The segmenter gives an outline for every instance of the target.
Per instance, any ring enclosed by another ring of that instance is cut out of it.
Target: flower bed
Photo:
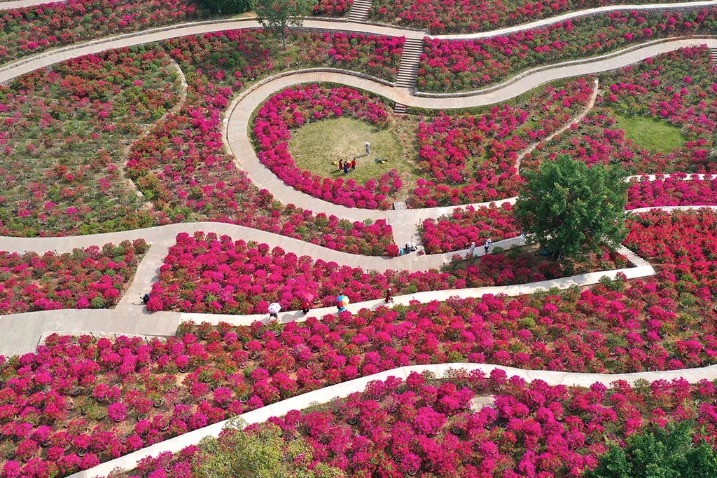
[[[512,212],[512,204],[503,202],[500,206],[481,207],[476,209],[472,206],[454,209],[450,216],[444,216],[437,219],[427,219],[423,221],[421,231],[422,243],[427,253],[432,254],[442,253],[465,249],[474,241],[479,248],[488,238],[494,241],[515,237],[521,233],[520,226],[515,222]]]
[[[426,177],[418,180],[416,187],[409,197],[409,204],[414,208],[456,205],[488,201],[515,196],[522,181],[515,170],[519,152],[534,142],[540,141],[564,125],[586,105],[592,93],[593,86],[585,77],[574,80],[546,86],[535,92],[528,98],[515,103],[494,106],[479,114],[450,116],[442,114],[420,123],[416,138],[419,150],[419,168],[426,173]]]
[[[528,383],[516,376],[509,377],[502,370],[494,370],[487,376],[479,371],[468,373],[457,369],[451,378],[439,381],[427,374],[412,373],[404,380],[394,377],[369,383],[364,391],[310,410],[292,411],[282,417],[269,418],[268,422],[280,427],[287,442],[299,437],[307,440],[313,448],[314,464],[321,463],[338,468],[351,476],[399,476],[440,477],[473,476],[534,477],[580,476],[587,470],[595,468],[601,455],[614,443],[623,444],[627,437],[642,430],[649,424],[664,425],[689,420],[696,421],[700,437],[715,446],[717,395],[714,384],[706,380],[693,385],[683,380],[647,382],[637,387],[619,380],[609,387],[596,382],[588,388],[549,385],[540,379]],[[161,473],[168,478],[192,477],[192,460],[201,460],[203,451],[193,446],[176,455],[164,453],[156,458],[143,460],[129,476],[138,477]],[[250,434],[265,424],[247,426],[245,431]],[[225,440],[235,431],[224,430],[219,440]],[[476,406],[471,401],[475,398],[484,404]]]
[[[501,285],[539,281],[564,275],[569,265],[535,258],[533,252],[493,254],[467,262],[462,261],[446,267],[443,272],[432,270],[424,272],[388,271],[384,273],[370,272],[304,256],[299,257],[278,247],[271,250],[268,245],[233,241],[230,237],[213,234],[194,233],[193,237],[183,232],[177,236],[177,243],[171,248],[160,271],[160,280],[152,286],[152,300],[148,305],[149,310],[175,310],[189,312],[217,312],[234,314],[265,313],[270,302],[279,302],[285,310],[300,310],[302,297],[308,293],[321,300],[325,306],[334,306],[336,296],[344,293],[353,303],[382,297],[388,287],[392,287],[397,295],[421,291]],[[606,252],[600,256],[591,258],[587,264],[578,265],[569,273],[600,269],[612,269],[627,266],[627,262],[622,256]]]
[[[440,92],[447,91],[472,90],[502,81],[523,71],[543,64],[593,56],[656,38],[712,33],[717,19],[717,8],[713,8],[650,13],[636,10],[631,12],[614,12],[610,14],[578,18],[543,27],[502,36],[471,40],[442,40],[438,38],[426,38],[420,64],[417,85],[419,90]]]
[[[558,15],[566,12],[616,4],[607,0],[565,0],[546,2],[513,1],[509,2],[495,1],[489,2],[425,0],[378,0],[373,2],[368,17],[374,21],[379,21],[429,30],[434,35],[450,33],[470,33],[493,30],[500,27],[521,24]],[[629,1],[629,4],[652,3],[645,0]]]
[[[359,37],[367,49],[379,46],[371,36],[330,35],[302,32],[292,35],[287,52],[279,48],[275,37],[265,32],[241,30],[174,39],[166,43],[165,47],[186,73],[189,90],[184,107],[131,149],[127,170],[157,210],[165,212],[171,221],[214,220],[238,224],[309,241],[334,249],[363,254],[383,255],[392,241],[391,228],[384,222],[357,226],[350,233],[351,225],[335,218],[316,215],[290,205],[284,206],[275,201],[269,191],[256,188],[243,172],[237,170],[233,160],[224,150],[221,125],[222,114],[235,94],[250,82],[274,72],[300,67],[350,65],[351,59],[330,60],[332,54],[341,55]]]
[[[154,213],[138,210],[143,202],[123,176],[122,169],[126,147],[149,125],[155,122],[179,101],[179,78],[169,56],[155,48],[140,52],[123,49],[71,60],[20,77],[8,86],[0,85],[0,155],[0,173],[6,181],[0,196],[0,234],[22,236],[83,234],[144,227],[160,220]]]
[[[116,340],[51,336],[35,353],[9,359],[0,371],[4,386],[0,401],[0,451],[8,460],[6,470],[20,470],[23,477],[43,476],[54,469],[60,477],[176,435],[297,394],[404,365],[469,361],[527,368],[588,372],[626,372],[694,367],[714,363],[717,352],[717,318],[708,284],[714,280],[699,258],[716,243],[703,226],[715,229],[717,214],[703,214],[688,229],[679,229],[686,219],[678,216],[669,230],[659,229],[651,236],[636,239],[646,243],[657,238],[685,237],[689,247],[675,241],[655,245],[657,255],[681,253],[680,271],[693,271],[694,282],[677,282],[669,272],[649,281],[607,282],[582,291],[574,289],[555,294],[458,300],[347,314],[326,316],[320,321],[311,316],[306,322],[235,327],[183,324],[178,337],[165,340],[120,337]]]
[[[127,33],[164,25],[183,22],[198,17],[197,7],[194,2],[181,0],[72,0],[74,1],[51,2],[42,5],[10,10],[0,11],[0,44],[0,64],[52,48],[115,34]]]
[[[253,136],[259,159],[285,183],[299,190],[337,204],[352,207],[388,209],[392,203],[389,195],[401,189],[401,181],[396,170],[392,170],[375,180],[369,180],[364,186],[351,180],[325,178],[298,168],[289,151],[288,142],[291,136],[291,130],[311,121],[340,117],[345,115],[360,119],[378,127],[386,127],[388,122],[388,107],[379,100],[352,88],[344,87],[331,88],[317,85],[309,85],[286,89],[269,99],[256,114],[253,127]]]
[[[319,0],[314,7],[313,10],[313,15],[327,16],[340,17],[348,14],[353,4],[353,0]]]
[[[633,209],[645,207],[695,205],[717,205],[717,178],[705,180],[686,180],[686,174],[676,173],[668,177],[651,181],[647,180],[633,179],[631,186],[628,191],[628,209]]]
[[[587,163],[615,164],[630,174],[685,172],[708,173],[715,171],[713,131],[717,128],[717,105],[708,100],[717,90],[707,47],[685,49],[661,55],[615,72],[602,74],[601,87],[607,92],[598,98],[595,106],[579,125],[549,143],[540,146],[523,160],[522,167],[535,168],[538,161],[565,155]],[[647,150],[628,138],[617,122],[616,115],[635,116],[658,120],[679,129],[685,140],[684,144],[670,151]]]
[[[51,251],[41,255],[34,253],[17,254],[0,251],[0,314],[9,314],[23,312],[69,308],[110,308],[117,304],[124,290],[133,277],[137,266],[148,247],[142,239],[133,242],[125,241],[116,246],[108,244],[101,248],[76,249],[71,253],[57,254]]]

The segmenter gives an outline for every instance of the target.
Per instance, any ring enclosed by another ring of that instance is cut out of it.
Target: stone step
[[[407,110],[407,106],[403,104],[399,103],[395,103],[394,108],[394,112],[398,114],[405,114]]]
[[[423,39],[407,39],[404,45],[401,62],[398,73],[396,77],[396,86],[401,88],[414,89],[420,61],[420,57],[423,51]]]
[[[371,0],[355,0],[349,12],[348,17],[349,20],[355,22],[366,22],[368,18],[368,13],[372,5]]]

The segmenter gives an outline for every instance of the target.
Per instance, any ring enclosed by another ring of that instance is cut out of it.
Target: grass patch
[[[625,131],[625,136],[636,143],[640,147],[649,151],[658,152],[669,152],[675,149],[682,147],[686,141],[679,128],[662,121],[651,118],[639,116],[623,116],[615,113],[617,121],[616,126]]]
[[[345,176],[361,184],[370,179],[376,178],[395,168],[402,176],[415,174],[415,166],[406,153],[400,139],[390,128],[383,129],[354,118],[338,118],[319,121],[303,126],[293,131],[289,146],[292,155],[299,168],[307,170],[321,176],[334,178],[345,175],[338,168],[338,160],[350,161],[355,158],[357,162],[356,169]],[[367,157],[364,144],[368,141],[371,145],[371,153]],[[377,158],[387,160],[382,163],[375,162]]]

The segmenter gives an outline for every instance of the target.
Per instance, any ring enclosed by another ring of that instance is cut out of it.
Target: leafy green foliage
[[[252,0],[199,0],[199,4],[211,11],[221,14],[234,14],[247,12],[252,9]]]
[[[596,250],[601,243],[616,247],[625,237],[627,232],[624,224],[627,184],[621,171],[601,165],[588,166],[563,155],[554,161],[543,161],[539,170],[524,172],[527,182],[515,205],[515,215],[530,241],[536,242],[556,257],[574,257],[586,252]]]
[[[288,28],[293,26],[298,27],[303,24],[303,20],[312,10],[317,0],[255,0],[254,8],[257,16],[257,21],[264,27],[274,32],[281,37],[284,48],[286,48],[286,33]]]
[[[340,478],[345,476],[341,470],[319,463],[313,470],[309,468],[313,455],[313,448],[304,439],[284,437],[280,428],[272,424],[264,424],[247,431],[243,430],[244,422],[237,420],[230,423],[218,438],[206,438],[200,444],[201,451],[194,458],[194,473],[203,478],[230,478],[239,477],[262,478]]]
[[[717,476],[717,455],[712,447],[704,442],[694,443],[694,422],[682,422],[677,424],[668,424],[666,428],[654,427],[650,430],[630,436],[624,449],[613,444],[606,454],[601,457],[598,467],[594,470],[585,474],[586,478],[704,478]]]

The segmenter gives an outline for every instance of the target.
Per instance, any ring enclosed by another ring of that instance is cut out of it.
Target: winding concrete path
[[[588,387],[595,383],[601,383],[608,387],[616,381],[624,381],[633,386],[640,380],[646,381],[683,379],[690,383],[696,383],[703,379],[710,380],[717,379],[717,366],[679,370],[615,374],[577,373],[535,370],[527,370],[490,364],[455,363],[408,366],[394,369],[327,387],[284,400],[238,416],[248,424],[262,423],[272,417],[283,416],[293,410],[303,410],[312,406],[347,397],[352,393],[364,391],[369,382],[383,381],[390,377],[396,377],[405,380],[413,372],[417,373],[430,372],[438,379],[452,377],[455,371],[461,370],[469,373],[478,369],[488,376],[495,369],[504,370],[509,377],[516,376],[528,381],[541,380],[552,386],[562,385],[567,386]],[[126,470],[133,469],[140,460],[147,457],[154,457],[163,452],[177,453],[187,446],[198,444],[201,439],[207,437],[217,437],[230,421],[226,420],[164,441],[86,470],[70,475],[71,478],[93,478],[97,476],[106,476],[115,469]]]
[[[326,258],[326,249],[292,239],[234,225],[211,223],[195,223],[81,237],[34,239],[0,238],[0,249],[9,251],[46,250],[66,251],[73,248],[142,237],[152,244],[129,289],[115,310],[70,310],[39,312],[1,317],[0,322],[0,353],[11,354],[33,351],[40,337],[52,331],[114,333],[151,336],[172,335],[181,321],[223,320],[235,323],[248,323],[265,316],[229,316],[170,313],[145,314],[138,298],[157,276],[157,270],[178,232],[210,231],[281,247],[288,251]],[[252,166],[253,150],[245,152],[248,115],[255,107],[254,102],[284,87],[309,81],[331,81],[369,90],[406,105],[446,109],[484,105],[504,101],[545,82],[615,69],[667,51],[703,43],[717,49],[717,39],[679,39],[640,46],[595,59],[575,61],[534,69],[493,88],[452,97],[415,97],[384,82],[336,72],[298,72],[265,82],[241,97],[232,107],[226,123],[227,140],[241,167],[252,171],[253,179],[269,185],[274,195],[282,187],[275,178],[263,177],[259,165]],[[541,379],[552,385],[560,384],[586,386],[596,382],[608,384],[616,380],[628,381],[682,378],[692,382],[717,379],[717,367],[684,370],[612,375],[522,370],[485,364],[442,364],[438,365],[405,367],[319,390],[253,411],[242,417],[249,423],[260,422],[293,409],[301,409],[363,390],[368,382],[392,376],[406,377],[411,371],[430,371],[442,378],[449,369],[482,370],[487,372],[497,367],[528,380]],[[0,68],[0,82],[57,62],[91,53],[187,35],[238,28],[255,28],[256,22],[228,20],[170,27],[95,41],[48,52]],[[613,277],[620,271],[606,271],[550,281],[514,286],[428,292],[396,297],[395,304],[444,300],[450,297],[477,297],[487,293],[512,295],[527,294],[542,290],[592,284],[605,275]],[[217,423],[73,475],[86,478],[107,474],[115,468],[131,469],[139,459],[166,451],[177,451],[205,436],[216,436],[226,423]],[[332,251],[330,255],[343,264],[355,263],[369,269],[399,268],[416,270],[439,266],[456,253],[433,256],[410,255],[394,259],[368,258]],[[420,220],[449,213],[453,208],[417,211],[362,211],[329,205],[327,213],[357,220],[388,217],[394,228],[408,230]],[[604,11],[673,7],[664,5],[616,6],[572,13],[524,25],[477,34],[444,36],[443,38],[477,38],[502,34]],[[306,26],[310,28],[352,30],[412,38],[424,38],[424,33],[387,27],[338,21],[308,20]],[[622,271],[629,277],[642,277],[655,273],[650,265],[624,249],[636,266]],[[321,213],[322,205],[316,199],[286,200]],[[350,309],[383,307],[382,300],[351,304]],[[282,314],[281,321],[303,320],[300,311]],[[495,245],[510,247],[521,242],[516,238]],[[717,4],[710,1],[689,3],[689,7]],[[316,309],[311,315],[334,312],[330,309]],[[671,207],[663,210],[695,209],[691,207]],[[2,2],[1,9],[19,2]],[[684,3],[673,8],[685,8]]]

